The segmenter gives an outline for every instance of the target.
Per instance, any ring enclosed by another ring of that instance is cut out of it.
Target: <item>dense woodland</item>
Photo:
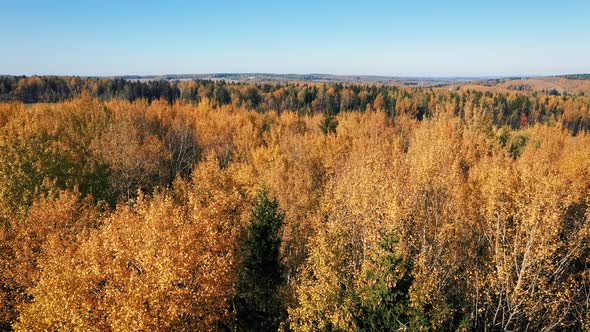
[[[371,331],[394,330],[449,331],[489,330],[590,330],[590,97],[536,93],[528,91],[486,92],[337,84],[235,84],[207,81],[145,82],[99,79],[35,77],[24,78],[4,77],[0,83],[0,169],[0,329],[23,331],[61,330],[68,331]]]
[[[171,104],[180,101],[191,103],[209,102],[215,107],[230,105],[237,109],[243,108],[264,113],[274,111],[281,113],[287,111],[305,115],[321,113],[331,117],[345,111],[363,111],[377,110],[385,112],[389,117],[404,114],[421,119],[437,113],[437,107],[452,107],[460,116],[465,109],[481,107],[490,115],[495,126],[508,126],[515,129],[539,123],[555,123],[558,119],[575,134],[581,130],[590,130],[589,97],[569,95],[553,89],[540,92],[531,91],[530,86],[508,85],[507,90],[495,92],[472,90],[446,92],[444,88],[400,88],[395,86],[376,84],[271,83],[265,84],[228,83],[224,81],[175,81],[159,80],[143,81],[137,80],[44,76],[23,77],[0,76],[0,101],[21,101],[25,103],[48,103],[69,100],[84,95],[90,95],[104,101],[119,99],[133,101],[144,99],[149,102],[156,100],[164,100]]]

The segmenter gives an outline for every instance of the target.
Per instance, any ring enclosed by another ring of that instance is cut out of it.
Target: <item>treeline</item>
[[[279,112],[292,111],[302,114],[322,114],[333,116],[345,111],[358,111],[377,110],[382,111],[392,118],[398,115],[409,115],[419,120],[431,116],[442,108],[448,108],[460,115],[475,109],[484,111],[497,126],[509,126],[515,129],[538,123],[552,124],[560,120],[574,133],[590,130],[590,97],[565,95],[561,96],[555,91],[538,92],[528,91],[508,91],[484,92],[472,90],[462,91],[449,91],[444,88],[401,88],[383,85],[299,83],[269,84],[228,83],[223,81],[171,81],[159,80],[149,81],[68,77],[18,77],[6,76],[0,78],[0,101],[21,101],[25,103],[42,103],[64,101],[86,94],[104,101],[119,99],[131,101],[142,99],[149,101],[164,100],[171,104],[180,101],[191,103],[209,102],[216,106],[231,105],[235,108],[244,108],[261,112],[275,111]]]
[[[590,74],[573,74],[569,75],[565,75],[561,77],[564,77],[570,79],[586,80],[590,80]]]
[[[68,100],[78,97],[84,93],[94,96],[102,100],[121,99],[132,101],[139,99],[145,99],[149,101],[163,98],[169,102],[173,102],[178,99],[180,92],[175,83],[159,80],[141,82],[137,80],[111,79],[88,78],[55,76],[0,76],[0,101],[21,101],[25,103],[50,103]]]
[[[581,330],[590,328],[590,136],[582,130],[575,137],[560,120],[521,124],[521,129],[495,125],[493,106],[479,106],[498,97],[482,95],[481,103],[472,103],[475,94],[421,91],[393,90],[406,95],[409,104],[433,92],[436,100],[421,119],[411,112],[389,113],[371,105],[371,111],[300,115],[295,112],[255,112],[205,99],[200,103],[113,100],[103,101],[88,95],[61,103],[28,105],[18,102],[0,104],[0,326],[5,330],[262,331],[506,330]],[[549,106],[562,107],[585,100],[545,97]]]

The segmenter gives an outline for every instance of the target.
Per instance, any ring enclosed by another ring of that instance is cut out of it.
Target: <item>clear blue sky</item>
[[[486,1],[480,0],[346,1],[297,0],[251,1],[204,1],[16,0],[0,0],[0,74],[27,74],[97,75],[238,72],[313,73],[442,76],[552,74],[590,72],[590,0],[502,0]]]

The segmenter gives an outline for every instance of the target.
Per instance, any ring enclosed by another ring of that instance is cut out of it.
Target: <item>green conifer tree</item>
[[[277,199],[269,199],[267,191],[263,190],[257,195],[252,213],[251,222],[242,246],[242,253],[243,265],[238,295],[235,304],[239,330],[250,331],[276,331],[286,316],[285,306],[279,294],[280,289],[284,282],[283,272],[284,268],[280,258],[280,248],[281,242],[280,231],[284,222],[284,214],[280,212]]]

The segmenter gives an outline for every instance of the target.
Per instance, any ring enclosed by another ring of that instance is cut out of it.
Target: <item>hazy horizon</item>
[[[589,72],[590,1],[566,0],[556,6],[553,2],[527,0],[516,3],[502,0],[489,3],[477,3],[461,0],[442,3],[431,0],[408,2],[370,1],[360,4],[347,1],[315,3],[307,0],[294,3],[216,1],[215,3],[175,1],[166,2],[64,1],[53,3],[35,0],[24,3],[0,3],[0,29],[6,32],[1,39],[5,52],[0,53],[0,75],[69,75],[88,76],[163,75],[205,73],[277,73],[392,76],[397,77],[463,77],[548,76]]]
[[[298,73],[288,72],[259,72],[243,71],[241,72],[213,72],[191,73],[157,73],[143,74],[131,73],[119,74],[99,75],[87,74],[89,75],[71,74],[52,74],[54,73],[42,74],[35,73],[27,74],[10,74],[0,73],[0,76],[12,76],[16,77],[21,76],[45,76],[68,77],[93,77],[100,78],[123,77],[158,77],[179,76],[183,77],[190,76],[234,75],[264,75],[287,76],[292,75],[301,76],[314,75],[344,77],[372,77],[395,78],[435,79],[491,79],[514,78],[556,77],[575,75],[588,75],[590,72],[569,72],[553,74],[522,74],[500,75],[394,75],[372,74],[352,74],[348,73],[336,74],[327,72],[323,73],[313,72],[302,72]]]

